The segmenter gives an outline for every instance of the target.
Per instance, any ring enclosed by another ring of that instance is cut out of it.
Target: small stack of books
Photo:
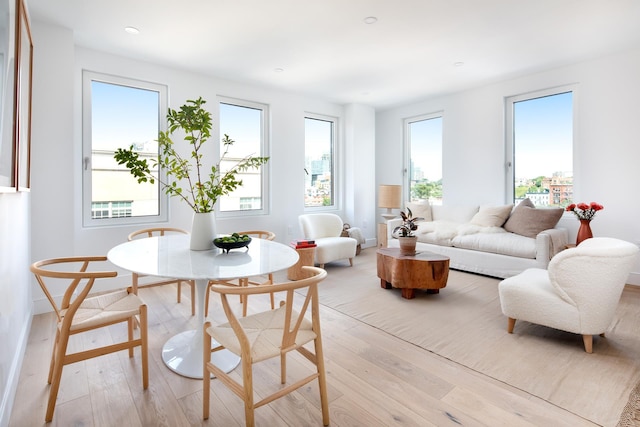
[[[316,247],[315,240],[295,240],[291,242],[291,246],[295,249]]]

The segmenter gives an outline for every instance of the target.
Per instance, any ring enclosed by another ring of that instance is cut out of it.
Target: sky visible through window
[[[573,157],[573,126],[572,91],[559,94],[521,101],[514,104],[514,178],[534,178],[540,176],[550,177],[558,171],[572,177]]]
[[[96,81],[92,81],[91,87],[92,115],[92,146],[94,150],[114,150],[118,148],[126,148],[135,143],[155,142],[158,138],[159,122],[158,102],[159,96],[158,92]]]

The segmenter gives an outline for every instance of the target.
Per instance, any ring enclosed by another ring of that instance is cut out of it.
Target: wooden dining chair
[[[191,289],[191,312],[194,316],[196,312],[195,289],[195,281],[171,279],[165,279],[146,283],[142,285],[139,284],[139,278],[145,276],[137,273],[132,273],[132,287],[133,291],[137,296],[138,292],[138,289],[172,284],[177,284],[177,302],[181,303],[181,286],[183,282],[187,283]],[[133,232],[128,237],[128,241],[131,241],[137,238],[145,238],[157,236],[162,236],[173,233],[186,234],[189,233],[185,230],[177,228],[163,227],[156,227],[143,229]]]
[[[65,365],[127,349],[131,358],[135,346],[141,346],[142,372],[143,390],[148,388],[147,306],[138,296],[128,290],[122,290],[94,295],[89,295],[96,280],[118,276],[116,271],[94,271],[88,267],[108,260],[103,256],[91,256],[89,257],[71,257],[47,259],[33,263],[30,268],[57,315],[57,327],[53,347],[48,380],[51,385],[45,419],[46,423],[52,420],[64,364]],[[121,342],[68,354],[67,347],[71,335],[76,334],[122,322],[128,322],[128,340]],[[46,283],[58,286],[62,280],[68,283],[59,307],[56,303]],[[135,339],[133,327],[136,322],[139,323],[139,338]]]
[[[208,420],[210,401],[210,374],[214,374],[220,381],[244,401],[246,426],[254,426],[254,409],[288,394],[314,380],[318,379],[323,421],[324,426],[329,425],[329,414],[325,370],[321,334],[318,295],[318,285],[326,276],[326,271],[316,267],[305,266],[301,268],[311,277],[297,281],[292,281],[276,284],[238,287],[219,284],[210,285],[211,290],[219,294],[228,322],[213,327],[210,321],[204,324],[203,403],[203,418]],[[315,366],[315,372],[288,385],[279,387],[277,391],[263,398],[259,402],[254,402],[253,378],[253,364],[276,357],[280,357],[280,384],[287,384],[286,358],[288,353],[295,350]],[[254,314],[238,319],[229,305],[228,295],[257,295],[272,292],[286,292],[286,298],[278,308]],[[224,348],[241,357],[242,373],[242,385],[211,362],[211,354]],[[300,311],[294,310],[294,297],[301,300],[297,307],[301,307]],[[313,342],[313,351],[303,345]],[[220,344],[212,349],[212,338]],[[304,296],[296,290],[307,290]]]
[[[269,274],[262,276],[240,278],[235,281],[210,281],[209,285],[218,284],[223,284],[240,286],[261,285],[274,284],[273,273],[269,273]],[[240,235],[247,235],[253,238],[258,238],[273,241],[276,237],[275,233],[268,231],[252,230],[250,231],[242,231],[237,233]],[[243,316],[247,316],[248,295],[240,295],[240,300],[242,304]],[[210,292],[208,290],[205,302],[205,316],[208,316],[208,309]],[[271,309],[274,309],[274,293],[270,293]]]

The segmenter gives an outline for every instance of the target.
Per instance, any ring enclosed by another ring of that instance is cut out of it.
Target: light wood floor
[[[331,426],[592,426],[596,425],[552,404],[464,367],[323,306],[321,313],[329,391]],[[212,381],[211,419],[202,422],[202,382],[175,375],[165,367],[160,358],[162,344],[175,333],[194,328],[195,318],[191,316],[187,288],[181,304],[176,303],[174,286],[142,289],[140,294],[149,306],[150,360],[150,384],[148,390],[142,391],[139,349],[131,360],[125,351],[65,367],[52,426],[224,426],[245,425],[242,402],[217,381]],[[9,426],[43,426],[48,389],[46,382],[55,319],[47,313],[34,318]],[[257,426],[322,426],[317,384],[313,382],[297,392],[256,410]],[[254,378],[257,394],[263,393],[279,382],[278,360],[260,364]],[[120,339],[126,332],[124,327],[113,326],[104,332],[95,332],[71,343],[76,349]],[[289,378],[308,370],[297,356],[289,360]],[[249,302],[251,311],[267,308],[267,299],[254,298]],[[212,321],[220,320],[217,302],[212,297]],[[330,273],[339,275],[339,268]]]

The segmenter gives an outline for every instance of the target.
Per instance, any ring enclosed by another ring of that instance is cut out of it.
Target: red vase
[[[590,227],[590,220],[584,219],[580,219],[580,226],[577,233],[576,244],[576,246],[580,244],[583,240],[594,237],[593,236],[592,231]]]

